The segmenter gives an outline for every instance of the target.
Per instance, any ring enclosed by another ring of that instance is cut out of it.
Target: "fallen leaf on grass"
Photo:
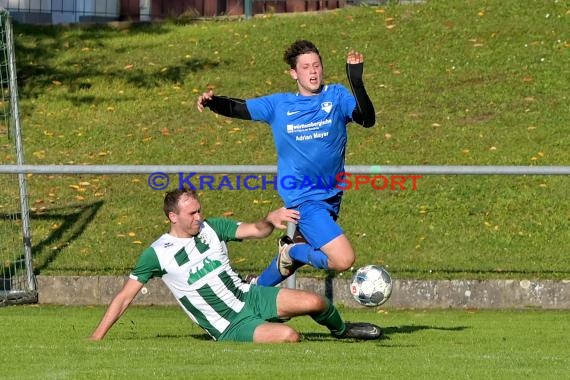
[[[33,156],[39,159],[44,159],[45,157],[45,151],[41,150],[39,151],[33,152]]]

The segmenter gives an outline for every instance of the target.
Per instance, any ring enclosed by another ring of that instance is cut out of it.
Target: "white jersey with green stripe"
[[[160,277],[170,290],[189,317],[215,339],[221,335],[244,306],[245,294],[250,290],[250,285],[244,282],[230,266],[226,242],[236,240],[236,231],[239,223],[224,218],[214,218],[203,221],[200,233],[196,237],[178,238],[166,233],[157,240],[148,248],[144,250],[129,277],[144,284],[154,277]]]

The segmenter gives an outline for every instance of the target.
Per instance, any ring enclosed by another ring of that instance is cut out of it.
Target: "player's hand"
[[[286,222],[290,222],[296,224],[297,224],[298,220],[300,216],[299,212],[296,210],[289,209],[282,207],[269,213],[266,217],[266,221],[272,224],[275,228],[282,229],[286,229],[287,227]]]
[[[214,95],[214,94],[213,90],[209,90],[198,97],[197,104],[198,111],[201,112],[204,110],[206,104],[211,100]]]
[[[347,63],[350,64],[359,64],[364,62],[364,58],[363,54],[353,50],[350,50],[347,55]]]

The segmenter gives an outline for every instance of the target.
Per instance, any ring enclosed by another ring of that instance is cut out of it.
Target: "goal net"
[[[3,175],[0,182],[0,306],[12,304],[29,303],[37,302],[37,288],[32,266],[32,251],[29,219],[26,177],[24,173]],[[12,26],[9,13],[4,9],[0,9],[0,160],[1,164],[11,164],[24,165],[21,132],[19,117],[17,81]]]

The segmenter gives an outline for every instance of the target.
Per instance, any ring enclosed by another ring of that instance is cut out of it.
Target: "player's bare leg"
[[[256,328],[254,332],[253,338],[253,342],[258,343],[292,343],[300,341],[300,334],[295,330],[289,326],[285,324],[281,323],[272,323],[268,322],[261,325]]]
[[[297,289],[281,288],[277,297],[277,309],[279,317],[288,319],[296,316],[317,314],[325,310],[327,306],[326,300],[320,295]]]
[[[343,234],[338,236],[320,248],[328,257],[328,269],[338,271],[345,271],[351,268],[355,261],[355,253],[350,242],[346,236]]]
[[[317,294],[295,289],[282,288],[278,293],[277,300],[278,315],[283,318],[291,318],[296,316],[307,315],[311,316],[316,322],[328,328],[333,336],[339,339],[351,339],[366,340],[377,339],[382,336],[382,330],[379,326],[369,323],[364,322],[352,323],[345,323],[342,319],[338,311],[329,300]]]

